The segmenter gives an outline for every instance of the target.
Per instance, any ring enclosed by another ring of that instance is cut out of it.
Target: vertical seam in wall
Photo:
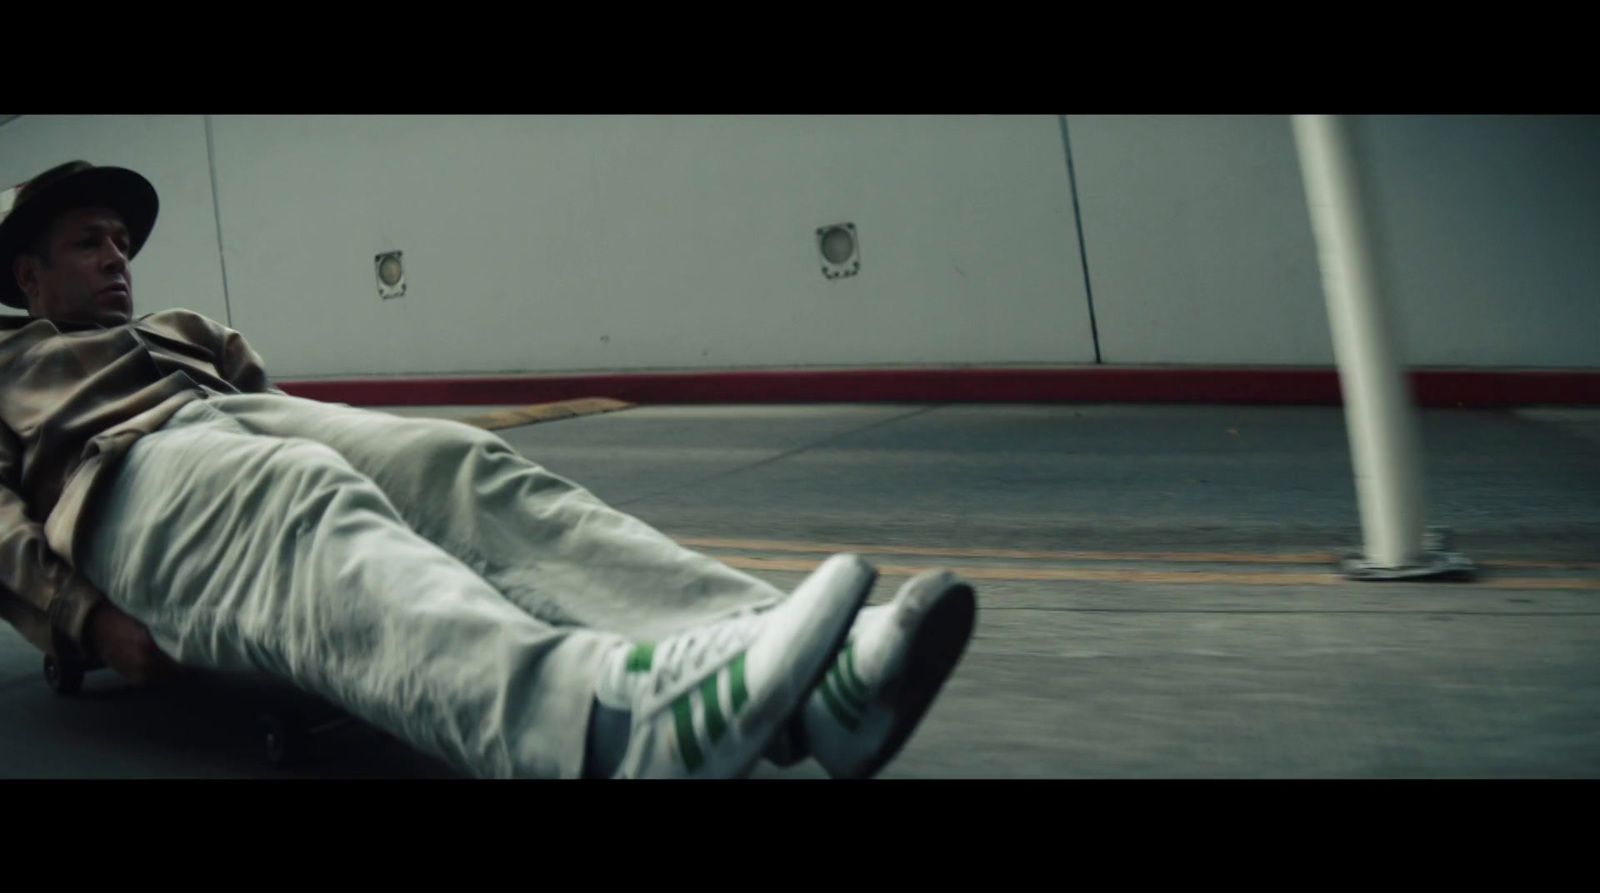
[[[1087,259],[1083,227],[1066,114],[1058,116],[1066,160],[1072,197],[1074,216],[1084,280],[1096,364],[1103,364],[1098,335],[1098,330]]]
[[[221,221],[211,115],[204,115],[209,171],[219,258],[224,292],[226,323],[229,328],[233,328],[230,299]]]

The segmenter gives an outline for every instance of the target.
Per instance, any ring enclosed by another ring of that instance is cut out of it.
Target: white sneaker
[[[628,748],[616,778],[741,777],[747,773],[780,730],[786,726],[832,662],[877,577],[877,572],[857,555],[843,554],[830,557],[781,604],[761,612],[748,611],[656,643],[642,643],[621,647],[597,688],[597,698],[604,706],[630,711],[632,727]]]
[[[959,661],[975,627],[976,599],[972,585],[948,571],[929,571],[907,580],[890,604],[862,609],[842,650],[784,738],[767,755],[782,766],[810,755],[831,775],[837,778],[871,778],[901,750]]]

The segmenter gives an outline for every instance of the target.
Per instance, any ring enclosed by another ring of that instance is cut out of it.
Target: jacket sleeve
[[[218,351],[218,367],[224,379],[242,392],[249,393],[269,393],[283,395],[283,391],[273,385],[267,375],[262,358],[251,347],[240,333],[217,324],[220,347]]]
[[[9,428],[0,424],[0,616],[15,627],[36,647],[59,658],[91,661],[95,658],[85,639],[88,615],[105,599],[103,594],[48,547],[43,526],[29,516],[25,502],[18,492],[22,454],[21,441]]]

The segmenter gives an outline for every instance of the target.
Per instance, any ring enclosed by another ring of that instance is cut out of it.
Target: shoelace
[[[740,648],[747,646],[762,618],[752,611],[688,631],[664,642],[657,654],[654,693],[658,695],[665,689],[675,685],[684,675],[698,675],[708,664],[713,665],[729,658]]]

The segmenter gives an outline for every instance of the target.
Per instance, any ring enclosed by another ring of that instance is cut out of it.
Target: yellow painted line
[[[947,568],[970,581],[1081,581],[1182,584],[1227,584],[1276,586],[1299,585],[1338,585],[1352,583],[1339,574],[1323,573],[1100,570],[1068,568],[979,566]],[[1490,578],[1447,585],[1479,588],[1516,590],[1533,589],[1600,590],[1600,579],[1574,578]],[[718,556],[719,560],[731,567],[748,570],[811,572],[821,561],[802,559],[778,559],[741,556]],[[879,565],[877,570],[885,577],[908,577],[934,568],[929,566]]]
[[[1273,585],[1323,585],[1347,582],[1336,574],[1292,573],[1246,573],[1162,571],[1102,570],[1032,567],[971,566],[947,568],[971,580],[1028,581],[1096,581],[1174,583],[1231,583]],[[718,556],[718,560],[732,567],[749,570],[810,572],[820,565],[819,561],[800,559],[774,559],[739,556]],[[909,577],[933,568],[930,566],[874,565],[882,576]]]
[[[710,538],[681,538],[677,541],[688,547],[833,554],[841,552],[952,557],[1075,561],[1165,561],[1182,562],[1315,564],[1332,562],[1338,557],[1331,553],[1264,553],[1066,551],[984,548],[897,546],[880,546],[853,544],[796,542],[768,540]]]
[[[1469,584],[1495,589],[1532,589],[1577,590],[1600,589],[1600,579],[1584,578],[1490,578]]]
[[[1526,560],[1501,560],[1481,562],[1481,566],[1488,567],[1538,569],[1600,569],[1600,562],[1582,561],[1548,561]]]
[[[544,404],[533,405],[461,419],[463,423],[490,430],[496,430],[541,422],[616,411],[629,408],[634,404],[608,398],[584,398]]]
[[[1142,561],[1265,564],[1331,564],[1339,557],[1331,552],[1284,553],[1067,551],[988,548],[898,546],[717,538],[681,538],[677,541],[690,548],[715,548],[780,552],[834,554],[841,552],[959,558],[982,558],[1063,561]],[[1479,566],[1486,568],[1560,569],[1600,569],[1600,562],[1508,560],[1479,562]]]

